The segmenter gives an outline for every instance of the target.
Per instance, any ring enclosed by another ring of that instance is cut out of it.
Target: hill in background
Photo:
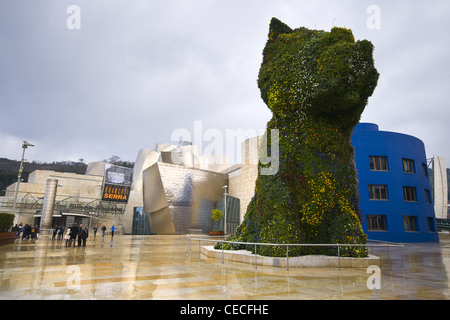
[[[30,173],[36,170],[50,170],[58,172],[67,172],[81,174],[85,174],[88,165],[81,159],[78,161],[64,161],[48,163],[35,161],[31,162],[25,162],[23,166],[23,170],[21,178],[23,182],[27,182]],[[0,158],[0,196],[4,196],[7,187],[17,181],[18,177],[18,173],[20,165],[20,161],[15,160],[11,160],[4,158]],[[133,162],[123,161],[117,156],[113,155],[108,159],[103,160],[103,161],[124,167],[133,168],[134,164]]]
[[[68,172],[82,174],[86,173],[87,164],[83,163],[84,162],[67,161],[48,163],[41,163],[35,161],[28,163],[24,163],[23,168],[22,177],[21,175],[22,181],[28,182],[28,175],[32,172],[36,170],[50,170],[58,172]],[[17,181],[18,176],[18,172],[20,165],[20,161],[5,159],[7,158],[0,158],[0,196],[4,196],[6,188],[7,187]]]

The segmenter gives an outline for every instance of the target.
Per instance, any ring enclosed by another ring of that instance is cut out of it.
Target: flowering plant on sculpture
[[[263,52],[263,58],[258,79],[261,97],[273,114],[266,127],[267,133],[272,129],[279,129],[279,171],[273,175],[259,175],[255,183],[255,193],[248,207],[242,223],[229,239],[244,242],[331,244],[338,243],[363,244],[367,241],[361,226],[357,176],[354,164],[354,154],[350,139],[353,128],[357,123],[377,83],[378,73],[374,66],[372,44],[365,40],[356,42],[350,29],[334,27],[330,32],[302,28],[292,29],[274,17],[270,24],[269,36]],[[295,247],[289,255],[318,254],[337,255],[336,249],[328,247]],[[262,245],[258,253],[273,256],[282,256],[286,254],[286,247],[273,248]],[[363,248],[349,247],[341,252],[344,256],[365,257],[368,251]],[[267,148],[269,153],[272,141],[268,141]],[[244,247],[233,245],[230,249]]]

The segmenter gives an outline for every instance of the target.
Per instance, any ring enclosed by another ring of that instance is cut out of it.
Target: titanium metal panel
[[[163,208],[168,207],[168,203],[162,182],[160,173],[158,163],[156,163],[143,171],[142,177],[143,181],[143,189],[144,211],[145,213],[155,212]]]
[[[151,229],[153,233],[162,234],[176,234],[176,230],[172,218],[171,211],[168,206],[162,209],[149,214],[150,229]]]
[[[211,210],[215,208],[216,202],[220,200],[224,192],[223,186],[227,184],[228,178],[226,174],[158,162],[143,172],[144,188],[144,212],[148,212],[150,219],[150,224],[152,231],[158,234],[185,234],[188,229],[201,229],[205,233],[211,230],[212,225]]]

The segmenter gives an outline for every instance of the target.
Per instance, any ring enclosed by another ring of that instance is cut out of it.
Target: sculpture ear
[[[291,33],[293,30],[288,26],[276,18],[272,18],[270,23],[269,34],[269,39],[271,40],[275,40],[280,34],[284,34]]]

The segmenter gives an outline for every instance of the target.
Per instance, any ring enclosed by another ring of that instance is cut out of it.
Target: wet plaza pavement
[[[112,240],[110,236],[89,238],[86,247],[65,247],[64,242],[43,237],[38,240],[20,240],[0,246],[0,300],[58,300],[62,299],[131,300],[152,299],[175,300],[284,300],[301,299],[336,300],[350,299],[367,300],[446,300],[450,298],[449,278],[450,266],[450,240],[443,240],[439,243],[417,244],[407,244],[400,248],[377,248],[370,253],[382,257],[381,273],[379,289],[368,286],[368,278],[377,274],[364,268],[288,268],[258,266],[232,261],[224,261],[204,257],[198,258],[198,247],[193,244],[190,258],[186,236],[144,236],[116,235]]]

